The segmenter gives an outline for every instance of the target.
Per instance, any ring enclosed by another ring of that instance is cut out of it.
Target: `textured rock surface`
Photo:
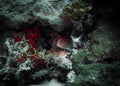
[[[52,1],[48,0],[16,0],[18,1],[9,0],[5,1],[7,0],[0,0],[0,15],[3,15],[9,18],[11,19],[9,20],[16,21],[25,21],[27,20],[29,16],[28,16],[30,12],[34,13],[35,16],[45,19],[48,19],[49,22],[53,24],[60,24],[61,22],[60,16],[62,12],[65,5],[69,3],[71,3],[72,0],[71,1],[69,0],[61,0],[58,2],[59,1],[50,0]]]

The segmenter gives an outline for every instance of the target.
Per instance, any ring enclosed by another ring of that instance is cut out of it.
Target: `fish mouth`
[[[55,45],[58,47],[60,47],[60,44]]]

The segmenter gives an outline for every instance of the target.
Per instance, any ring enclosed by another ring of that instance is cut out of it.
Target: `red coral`
[[[36,40],[37,40],[40,34],[40,32],[38,28],[36,27],[33,29],[24,29],[22,30],[26,33],[25,36],[27,40],[28,44],[33,45],[31,46],[36,47],[35,44],[36,44]]]
[[[19,58],[18,57],[18,62],[23,62],[26,58],[25,54],[23,55]]]
[[[22,41],[22,37],[18,34],[17,33],[13,33],[13,36],[15,40],[15,42],[19,42]]]
[[[32,59],[36,62],[33,64],[34,68],[37,68],[40,63],[41,67],[42,68],[46,68],[46,64],[45,60],[39,57],[37,53],[35,55],[35,51],[34,48],[30,48],[30,52],[31,51],[33,55],[32,55],[28,57]]]
[[[39,57],[37,53],[36,55],[32,56],[29,57],[32,59],[34,59],[35,63],[33,64],[34,68],[38,68],[38,67],[40,63],[40,68],[46,68],[46,64],[45,60]]]
[[[37,68],[42,69],[46,68],[46,63],[44,59],[40,58],[36,59],[35,58],[35,63],[33,64],[34,68]]]
[[[26,29],[28,28],[23,29],[24,34],[25,32],[25,37],[27,41],[27,43],[31,45],[31,48],[30,46],[29,51],[33,54],[31,56],[27,56],[27,54],[25,54],[19,58],[18,59],[19,62],[23,62],[26,58],[27,57],[28,57],[36,62],[33,64],[34,68],[39,68],[40,66],[40,69],[46,68],[46,63],[44,59],[40,58],[38,54],[35,52],[36,46],[36,42],[40,34],[40,32],[38,28],[36,27],[33,29]],[[13,37],[14,36],[16,42],[20,42],[22,39],[22,37],[18,34],[14,33]]]

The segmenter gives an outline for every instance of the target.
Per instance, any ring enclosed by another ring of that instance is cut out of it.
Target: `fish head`
[[[61,48],[64,49],[68,48],[71,44],[72,41],[71,40],[70,36],[63,35],[58,37],[57,38],[57,42],[56,46]]]

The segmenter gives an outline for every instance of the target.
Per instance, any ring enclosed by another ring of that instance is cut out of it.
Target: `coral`
[[[38,28],[36,26],[33,30],[27,29],[26,28],[23,30],[26,34],[25,33],[25,37],[27,40],[28,44],[32,45],[32,47],[35,47],[36,42],[40,34],[40,32]]]
[[[33,68],[32,61],[28,58],[27,60],[19,65],[18,72],[31,70]]]
[[[24,32],[18,32],[20,33],[13,32],[11,36],[11,38],[7,38],[5,43],[8,49],[9,58],[8,59],[8,64],[4,64],[7,66],[3,67],[4,70],[1,71],[1,73],[3,72],[5,73],[4,69],[5,70],[9,72],[10,71],[14,71],[15,75],[15,76],[17,79],[21,79],[26,73],[30,73],[31,76],[30,77],[35,80],[39,79],[39,80],[43,79],[40,77],[45,77],[49,72],[42,73],[44,72],[44,70],[49,71],[58,70],[58,68],[64,69],[62,70],[67,70],[72,69],[72,61],[68,58],[66,58],[67,53],[64,52],[66,51],[60,50],[62,52],[58,52],[58,56],[52,56],[53,60],[54,58],[53,62],[49,59],[52,57],[47,57],[50,53],[47,54],[48,50],[47,52],[45,48],[44,50],[44,46],[41,50],[40,48],[37,44],[37,39],[38,41],[39,36],[44,37],[46,37],[46,33],[45,36],[41,36],[40,32],[38,28],[38,27],[32,28],[34,29],[28,28],[29,29],[25,29],[21,30]],[[25,79],[25,76],[24,79],[23,83],[25,83],[27,81],[27,77],[29,78],[29,76],[28,75]],[[33,73],[35,74],[31,75],[30,71],[34,71]],[[63,38],[65,39],[64,42],[66,39],[68,40],[67,38]],[[32,40],[30,43],[29,40]],[[57,48],[56,44],[55,45]],[[39,73],[39,77],[38,76]],[[10,69],[7,69],[8,68]],[[39,69],[39,72],[38,71]]]
[[[71,17],[72,19],[76,19],[80,16],[86,13],[92,9],[92,6],[87,3],[86,2],[81,0],[81,1],[74,2],[71,4],[67,4],[64,9],[67,15]]]
[[[68,82],[74,82],[75,80],[76,75],[74,71],[71,71],[67,74]]]
[[[5,1],[1,0],[0,3],[1,8],[0,9],[0,27],[2,28],[0,36],[0,77],[0,85],[9,86],[7,85],[23,86],[35,84],[41,85],[42,81],[46,83],[42,85],[49,86],[53,85],[68,86],[119,86],[119,65],[120,56],[119,52],[120,50],[119,31],[116,32],[110,28],[116,29],[116,27],[109,27],[110,25],[103,20],[101,20],[105,22],[98,21],[98,26],[96,19],[96,14],[95,12],[97,8],[92,7],[92,2],[94,5],[94,2],[87,0],[88,1],[80,0],[43,0],[15,1],[9,0]],[[64,83],[62,85],[59,81]],[[2,52],[6,52],[5,54]],[[4,48],[6,49],[1,49]]]
[[[42,77],[45,77],[48,73],[49,75],[49,71],[45,69],[43,70],[39,70],[41,71],[36,72],[32,75],[33,79],[42,79]]]

